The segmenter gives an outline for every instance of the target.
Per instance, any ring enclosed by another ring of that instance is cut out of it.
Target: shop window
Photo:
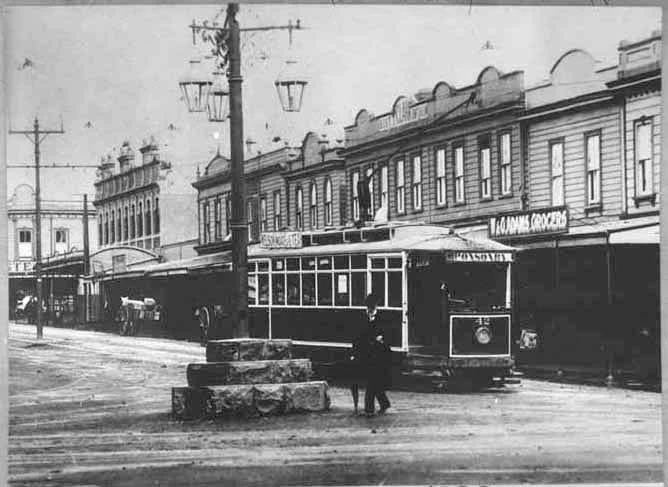
[[[19,258],[32,258],[33,254],[32,245],[32,230],[28,229],[20,229],[18,232],[19,241],[18,239],[18,254]]]
[[[446,166],[445,149],[438,149],[436,152],[436,202],[437,206],[445,206],[446,202]]]
[[[464,180],[465,176],[464,169],[464,149],[462,144],[454,147],[453,151],[454,153],[454,168],[455,190],[455,203],[461,204],[465,202],[465,193]]]
[[[636,196],[639,197],[652,195],[654,193],[653,184],[653,157],[652,134],[652,125],[651,121],[641,121],[636,123],[635,130],[635,147],[636,169]]]
[[[499,165],[500,177],[501,195],[508,195],[512,193],[511,147],[511,134],[508,132],[501,134],[499,138]]]
[[[560,206],[564,204],[564,163],[563,159],[564,151],[564,145],[562,140],[549,142],[550,152],[551,182],[551,196],[552,206]]]
[[[479,138],[479,153],[480,175],[480,196],[483,200],[491,198],[491,157],[490,140],[489,136],[483,136]]]
[[[586,136],[586,162],[587,206],[599,205],[601,201],[600,190],[601,192],[601,177],[600,154],[600,133],[592,134]]]
[[[421,157],[418,155],[413,157],[412,191],[413,210],[418,211],[422,209],[422,164]]]
[[[321,306],[330,306],[333,304],[332,293],[332,273],[317,273],[317,283],[318,305]]]
[[[405,173],[404,160],[400,160],[396,162],[396,210],[399,215],[405,213]]]

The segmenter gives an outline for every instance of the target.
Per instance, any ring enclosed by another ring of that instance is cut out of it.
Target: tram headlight
[[[482,345],[486,345],[490,343],[492,339],[492,333],[490,328],[485,326],[481,326],[476,329],[474,335],[477,342]]]

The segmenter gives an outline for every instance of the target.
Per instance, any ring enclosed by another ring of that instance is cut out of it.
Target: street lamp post
[[[289,30],[291,36],[294,29],[301,29],[299,22],[293,25],[257,27],[241,29],[236,17],[239,7],[237,3],[231,3],[227,5],[226,19],[223,26],[192,23],[193,41],[198,33],[202,33],[203,40],[214,45],[213,53],[216,57],[219,70],[223,71],[227,68],[229,92],[230,147],[231,155],[231,228],[234,306],[232,316],[234,325],[233,336],[238,339],[250,337],[248,321],[248,293],[247,260],[248,232],[245,199],[244,156],[240,32],[247,31]],[[206,107],[212,89],[214,90],[212,103],[214,107],[221,101],[215,97],[224,96],[224,91],[212,87],[213,83],[195,79],[186,79],[180,82],[189,111],[202,111],[201,106]],[[285,111],[299,111],[306,80],[282,78],[275,83],[279,93]],[[206,94],[207,102],[202,103],[201,90],[204,85],[208,88]],[[213,121],[224,121],[226,117],[213,117],[209,108],[209,119]],[[194,100],[199,103],[199,107],[193,107]],[[286,90],[286,94],[282,95],[281,90]]]

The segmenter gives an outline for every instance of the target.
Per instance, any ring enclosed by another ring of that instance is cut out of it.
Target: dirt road
[[[47,486],[66,485],[160,486],[401,484],[411,483],[470,484],[566,482],[659,482],[661,477],[660,395],[655,393],[548,383],[525,380],[521,386],[472,394],[446,394],[391,391],[392,407],[386,416],[369,419],[352,415],[348,391],[332,386],[332,409],[328,413],[265,419],[183,423],[169,418],[171,386],[185,385],[185,364],[204,360],[204,351],[197,344],[149,338],[123,337],[95,332],[45,328],[45,340],[34,342],[34,327],[12,324],[10,328],[10,478],[13,485]]]

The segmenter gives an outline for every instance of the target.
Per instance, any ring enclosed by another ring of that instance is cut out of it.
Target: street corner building
[[[41,262],[44,291],[43,298],[47,313],[46,318],[48,322],[66,323],[82,320],[84,307],[82,278],[85,274],[84,267],[86,240],[91,241],[96,219],[92,206],[80,200],[48,200],[41,200]],[[32,186],[21,184],[15,188],[8,202],[8,214],[9,310],[11,319],[23,319],[28,318],[25,305],[30,298],[36,295],[36,274],[35,270],[37,246],[35,192]],[[87,218],[90,222],[88,240],[84,236]]]

